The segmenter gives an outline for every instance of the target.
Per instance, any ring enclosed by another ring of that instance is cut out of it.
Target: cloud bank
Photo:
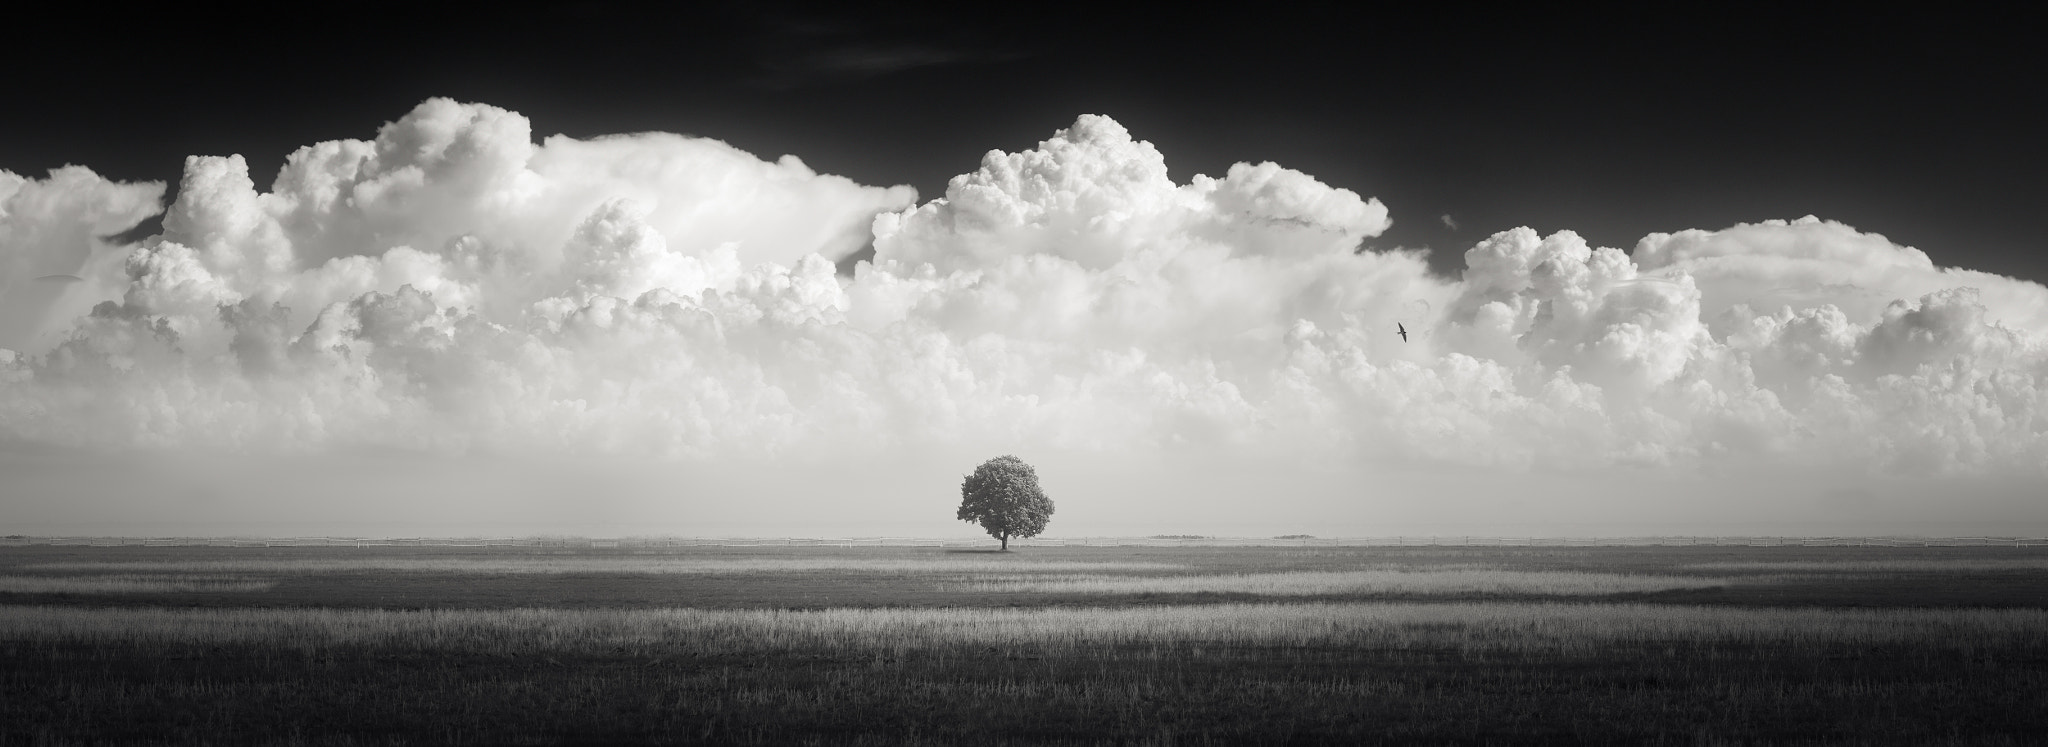
[[[1386,205],[1273,163],[1235,165],[1224,176],[1172,181],[1163,154],[1106,116],[1083,116],[1029,151],[991,153],[935,200],[813,172],[792,156],[766,162],[716,141],[656,133],[534,142],[527,119],[496,107],[433,99],[365,139],[318,143],[293,152],[267,191],[257,190],[242,157],[191,157],[161,234],[125,248],[104,241],[159,211],[163,185],[112,183],[76,166],[36,179],[0,172],[0,290],[5,290],[8,352],[0,352],[0,447],[297,455],[369,450],[444,455],[564,454],[683,461],[827,454],[877,457],[941,445],[1109,454],[1222,453],[1327,465],[1398,464],[1525,471],[1816,466],[1872,473],[2045,475],[2048,456],[2048,287],[1935,264],[1926,253],[1814,217],[1648,236],[1629,252],[1523,228],[1499,232],[1466,250],[1463,278],[1432,276],[1419,252],[1359,250],[1391,224]],[[843,277],[833,261],[872,242],[875,259]]]

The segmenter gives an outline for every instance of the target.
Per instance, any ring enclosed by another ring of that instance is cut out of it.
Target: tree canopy
[[[1016,456],[1005,455],[988,460],[965,477],[962,486],[962,501],[957,514],[959,519],[978,524],[1001,542],[1004,550],[1012,537],[1034,537],[1044,530],[1054,510],[1053,504],[1040,487],[1034,469]]]

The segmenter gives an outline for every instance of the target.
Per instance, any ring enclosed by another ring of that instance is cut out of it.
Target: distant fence
[[[1024,547],[1631,547],[1652,546],[1775,547],[2048,547],[2048,538],[2008,537],[1894,537],[1662,536],[1581,538],[1450,536],[1399,536],[1347,538],[1241,538],[1219,537],[1185,538],[1110,537],[1012,539],[1010,545]],[[900,547],[979,548],[1000,546],[991,538],[525,538],[218,538],[0,537],[0,546],[185,547],[399,547],[607,549],[642,550],[696,547]]]

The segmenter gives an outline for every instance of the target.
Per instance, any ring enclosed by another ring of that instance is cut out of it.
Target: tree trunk
[[[1001,541],[1001,551],[1007,551],[1007,543],[1009,538],[1009,534],[1004,534],[999,537]]]

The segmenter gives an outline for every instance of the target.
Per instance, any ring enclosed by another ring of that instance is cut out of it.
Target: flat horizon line
[[[625,548],[735,547],[923,547],[998,546],[1000,541],[986,537],[855,536],[851,537],[632,535],[620,536],[538,535],[493,537],[467,536],[356,537],[235,535],[231,536],[50,536],[10,535],[0,538],[0,547],[40,546],[175,547],[549,547],[596,549]],[[1884,547],[1989,546],[2048,547],[2048,537],[2010,536],[1847,535],[1647,535],[1579,537],[1499,536],[1466,534],[1327,537],[1256,537],[1184,535],[1136,536],[1114,535],[1010,539],[1011,546],[1032,547],[1094,546],[1249,546],[1306,547],[1495,546],[1528,547],[1606,546],[1873,546]]]

